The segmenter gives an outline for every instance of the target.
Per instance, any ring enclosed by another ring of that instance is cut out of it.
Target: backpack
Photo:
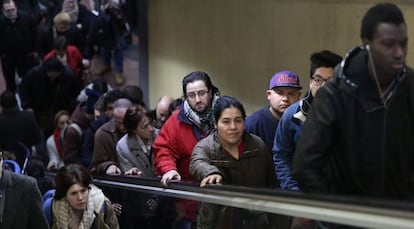
[[[78,155],[80,155],[82,143],[83,143],[83,132],[80,126],[76,123],[73,123],[73,122],[68,125],[62,130],[61,130],[59,138],[59,142],[63,150],[65,146],[64,144],[64,140],[67,134],[69,129],[72,128],[77,132],[80,139],[80,143],[79,148]]]
[[[83,132],[80,126],[76,123],[74,123],[72,122],[61,131],[60,136],[61,145],[63,146],[63,140],[66,135],[69,128],[71,128],[75,129],[77,133],[78,133],[81,138],[83,133]]]

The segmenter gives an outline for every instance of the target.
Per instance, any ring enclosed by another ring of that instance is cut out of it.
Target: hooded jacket
[[[402,199],[413,199],[414,168],[414,86],[413,71],[407,67],[393,82],[393,87],[386,97],[384,104],[380,96],[374,80],[369,76],[367,50],[358,47],[351,51],[335,71],[334,77],[323,87],[319,91],[313,102],[307,120],[304,125],[295,153],[293,164],[293,173],[303,190],[309,192]]]

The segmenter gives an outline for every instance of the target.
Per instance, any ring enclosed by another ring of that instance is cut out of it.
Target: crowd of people
[[[176,99],[166,95],[160,98],[155,109],[151,110],[144,104],[142,91],[138,86],[128,85],[120,89],[113,89],[101,77],[85,84],[82,72],[89,67],[94,48],[90,43],[94,24],[85,24],[85,17],[91,17],[76,0],[64,0],[62,7],[47,27],[47,16],[41,20],[49,40],[40,48],[34,40],[21,42],[19,52],[8,52],[7,46],[22,40],[7,36],[0,38],[1,57],[7,88],[1,95],[0,133],[1,163],[6,159],[2,152],[9,151],[8,156],[24,168],[28,158],[27,174],[36,180],[0,169],[0,205],[8,207],[17,198],[31,198],[24,203],[30,206],[23,212],[6,211],[0,207],[0,226],[9,226],[13,217],[19,217],[20,228],[27,228],[35,222],[43,228],[107,228],[306,228],[340,228],[340,226],[308,219],[275,215],[184,199],[166,199],[159,195],[143,194],[137,195],[128,190],[114,192],[102,190],[92,184],[94,174],[158,179],[165,188],[172,182],[180,181],[198,183],[202,188],[214,185],[234,185],[330,195],[354,196],[398,200],[413,200],[414,148],[414,72],[405,64],[408,36],[403,14],[396,5],[388,3],[377,4],[367,11],[361,22],[361,45],[351,50],[344,58],[329,50],[316,51],[310,55],[309,89],[301,96],[303,87],[296,72],[286,70],[275,73],[270,79],[266,94],[269,105],[247,116],[242,102],[232,96],[222,95],[206,71],[193,71],[183,77],[182,84],[182,98]],[[12,0],[4,0],[2,7],[3,16],[0,25],[0,31],[7,31],[11,24],[21,25],[24,32],[31,33],[29,23],[35,22],[22,16]],[[111,47],[103,45],[105,61],[100,73],[111,70],[108,53],[114,52],[115,83],[122,84],[122,59],[118,51],[119,37],[115,36],[108,41]],[[51,207],[51,223],[43,213],[41,196],[49,189],[56,189]],[[54,181],[45,179],[44,170],[57,171]],[[18,84],[10,72],[17,72],[22,79]],[[41,58],[38,64],[31,65],[36,56]],[[120,27],[120,31],[111,33],[122,35],[125,31]],[[111,9],[107,16],[118,13]],[[13,198],[4,199],[4,192]]]

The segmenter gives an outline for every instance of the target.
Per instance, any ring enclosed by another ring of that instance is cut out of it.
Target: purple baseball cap
[[[303,89],[302,88],[300,85],[300,81],[298,75],[290,71],[280,71],[282,72],[277,72],[272,78],[270,81],[269,88],[270,89],[272,89],[276,87],[294,87],[299,89]]]

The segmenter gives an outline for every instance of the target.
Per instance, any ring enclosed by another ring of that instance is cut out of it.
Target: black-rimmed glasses
[[[206,95],[209,91],[210,90],[202,90],[195,92],[191,92],[187,93],[187,98],[194,99],[198,96],[198,97],[202,97]]]
[[[316,76],[312,76],[312,80],[313,80],[316,86],[320,86],[324,84],[328,79],[325,79],[317,75]]]

